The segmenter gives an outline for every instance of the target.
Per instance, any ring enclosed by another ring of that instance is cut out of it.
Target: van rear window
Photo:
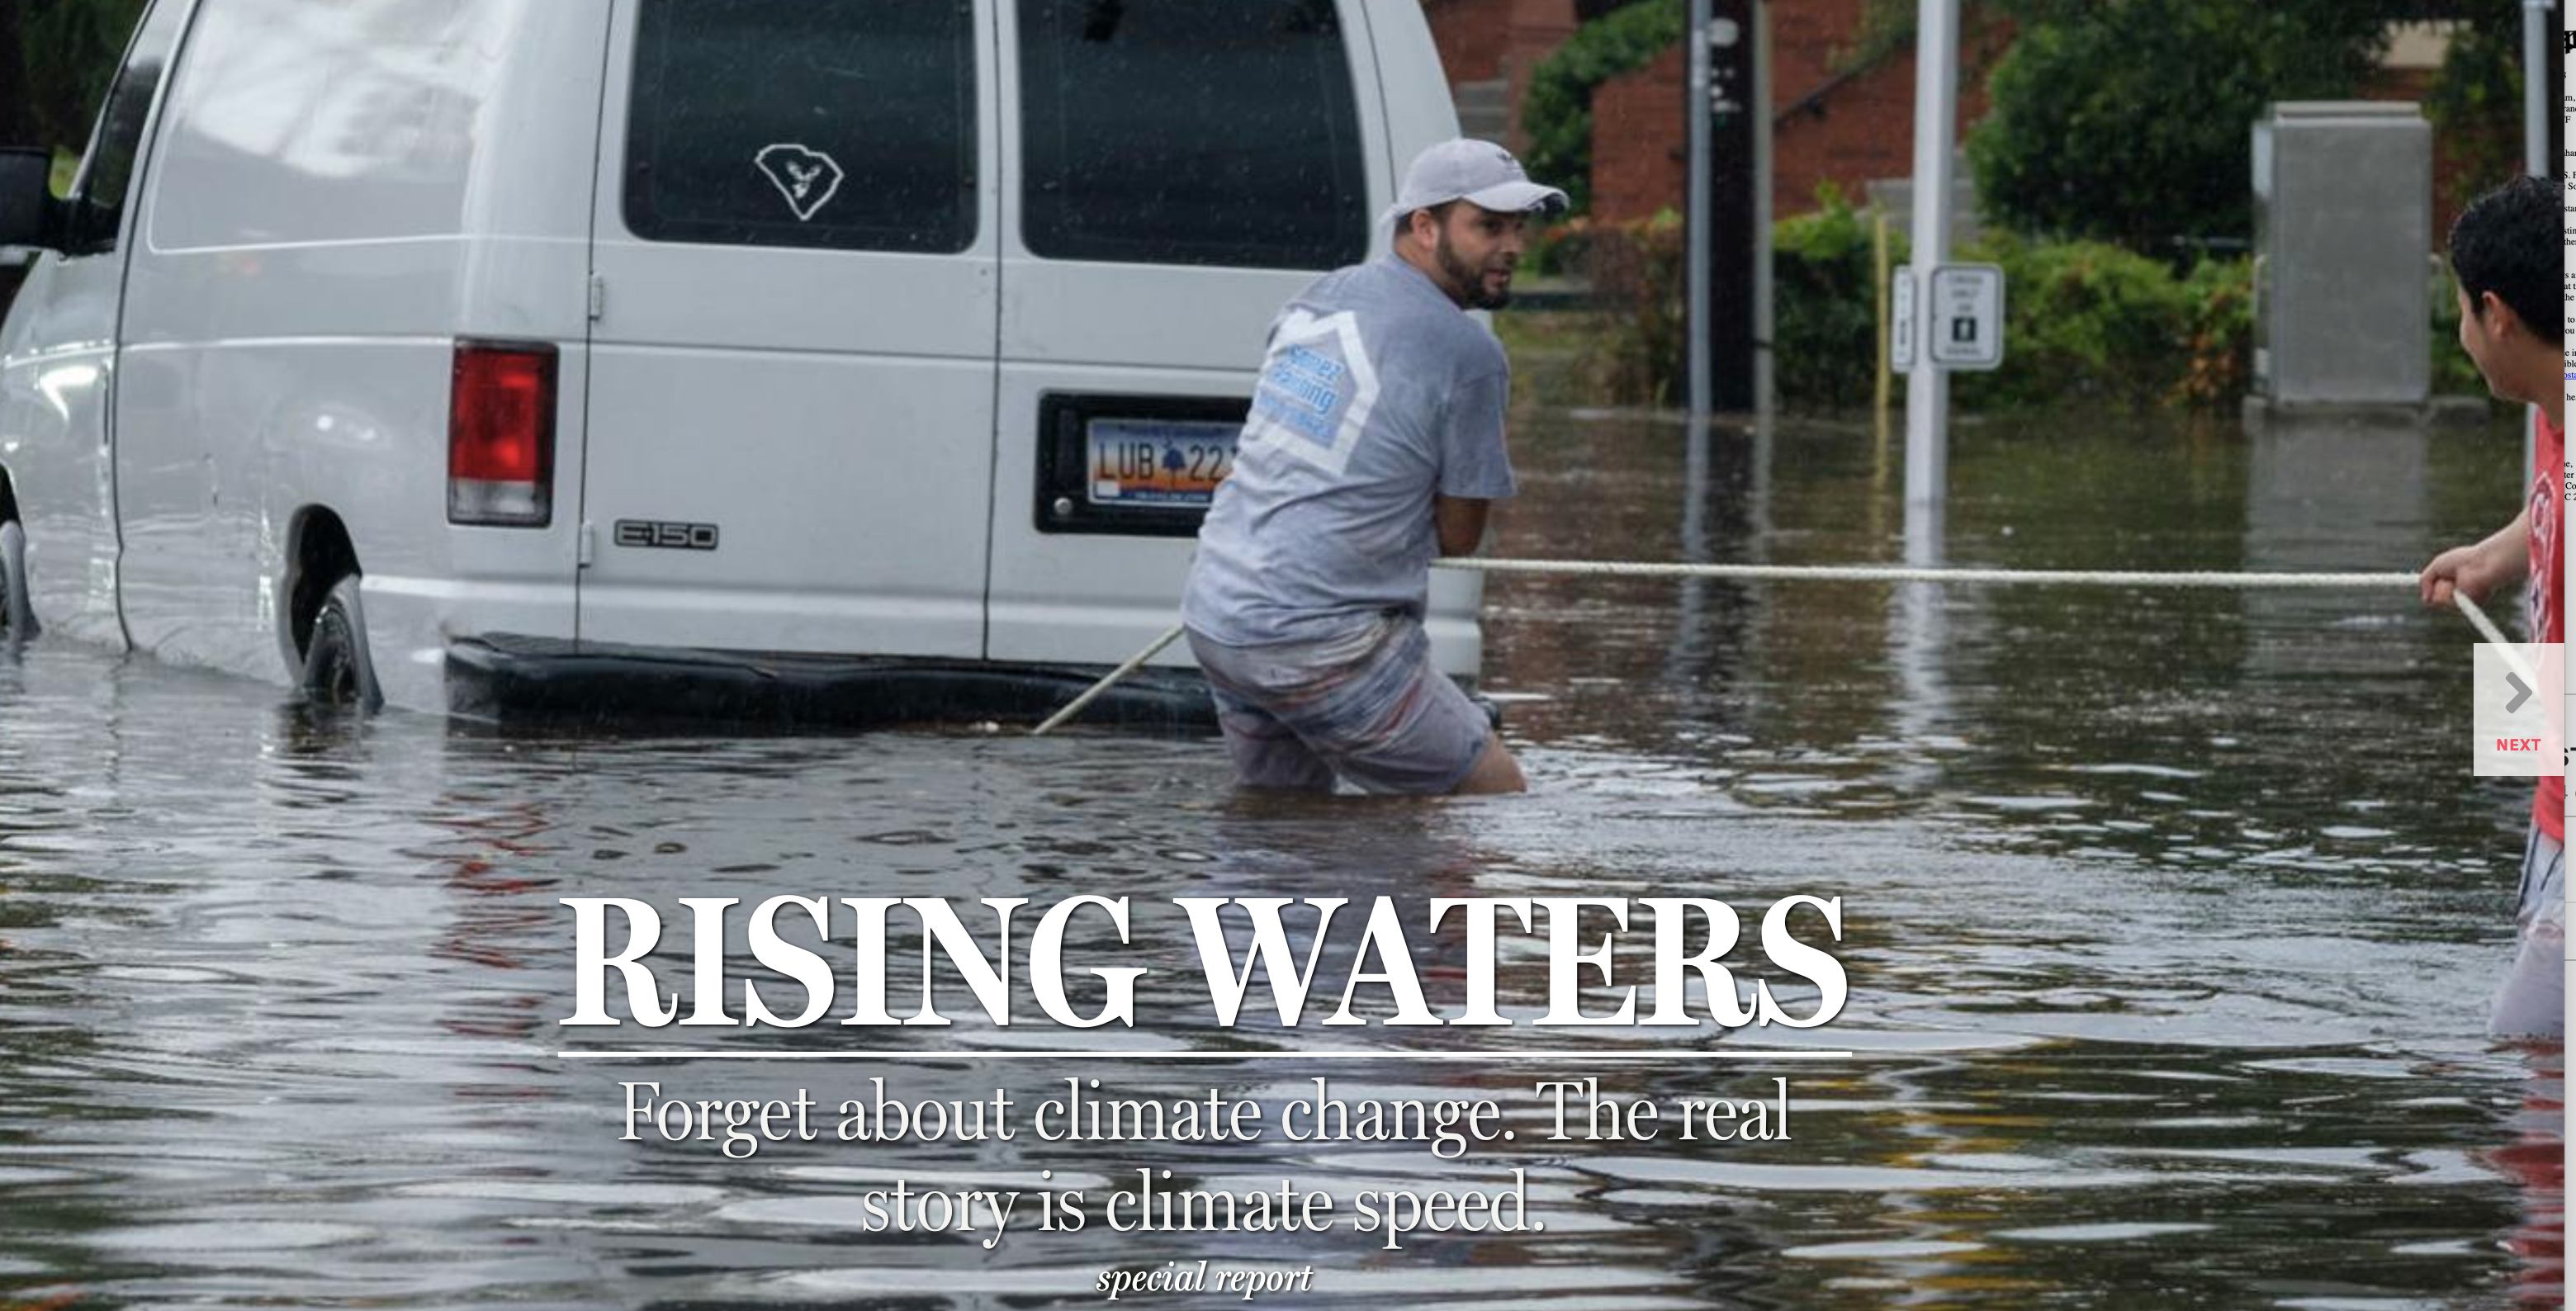
[[[1025,180],[1023,242],[1033,254],[1053,259],[1308,269],[1332,268],[1364,257],[1369,236],[1362,144],[1349,59],[1334,0],[1018,0]]]
[[[628,229],[646,240],[939,253],[963,251],[974,241],[977,185],[975,86],[971,0],[887,0],[826,4],[807,0],[647,0],[642,9],[630,112],[623,209]]]

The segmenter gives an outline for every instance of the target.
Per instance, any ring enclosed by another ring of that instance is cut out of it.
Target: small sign
[[[1901,374],[1910,373],[1915,365],[1915,304],[1914,283],[1910,264],[1894,269],[1891,287],[1891,358],[1894,371]]]
[[[1935,268],[1929,286],[1928,356],[1937,367],[1954,370],[1988,371],[1997,368],[2003,359],[2004,281],[2002,270],[1995,265],[1946,265]]]

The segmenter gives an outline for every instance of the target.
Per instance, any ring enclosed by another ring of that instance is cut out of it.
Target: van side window
[[[1361,135],[1345,38],[1332,0],[1018,0],[1025,175],[1023,241],[1032,253],[1054,259],[1306,269],[1334,268],[1363,258],[1369,237]]]
[[[646,0],[642,8],[632,91],[622,207],[628,229],[645,240],[932,253],[959,253],[975,240],[977,183],[975,84],[972,0],[886,0],[825,4],[808,0]]]
[[[153,6],[141,24],[121,70],[113,82],[86,155],[73,186],[66,252],[75,255],[102,254],[116,249],[126,204],[142,153],[143,133],[180,29],[186,5],[166,0]]]

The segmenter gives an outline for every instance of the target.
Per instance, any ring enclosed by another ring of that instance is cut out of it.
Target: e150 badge
[[[667,521],[620,520],[615,522],[613,541],[618,547],[631,548],[713,551],[718,549],[719,531],[715,524]]]

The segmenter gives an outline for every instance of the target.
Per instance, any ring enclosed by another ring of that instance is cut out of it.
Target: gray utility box
[[[2254,389],[2258,397],[2275,404],[2424,404],[2429,393],[2432,130],[2412,103],[2288,102],[2275,104],[2253,128],[2253,182],[2256,224]]]

